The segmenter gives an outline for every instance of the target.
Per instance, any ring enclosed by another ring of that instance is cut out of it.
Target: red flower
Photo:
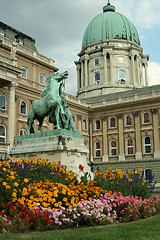
[[[10,201],[6,203],[6,207],[9,206],[11,206],[11,202]]]
[[[11,208],[14,212],[16,209],[16,207],[14,206],[10,206],[10,210]]]
[[[27,218],[26,216],[26,220],[28,223],[31,219],[32,218],[28,216]]]
[[[84,165],[83,167],[80,163],[79,166],[79,171],[82,171],[83,173]]]

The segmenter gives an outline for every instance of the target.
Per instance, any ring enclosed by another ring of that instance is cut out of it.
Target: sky
[[[55,66],[61,71],[68,70],[69,76],[66,82],[65,92],[69,94],[76,95],[77,80],[76,67],[74,63],[78,58],[77,54],[80,53],[81,49],[82,41],[85,30],[90,21],[98,14],[102,13],[103,6],[107,4],[108,0],[27,0],[0,0],[0,21],[28,35],[36,40],[36,47],[39,53],[47,57],[55,60]],[[126,1],[122,0],[110,0],[110,3],[116,7],[116,11],[126,16],[135,26],[139,34],[142,49],[145,55],[149,54],[148,74],[149,78],[149,85],[160,84],[160,13],[160,0],[130,0]]]

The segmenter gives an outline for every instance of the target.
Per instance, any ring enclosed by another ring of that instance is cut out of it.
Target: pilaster
[[[159,159],[160,157],[160,147],[159,134],[158,121],[159,123],[158,118],[158,114],[159,116],[158,111],[157,109],[152,109],[152,111],[151,111],[153,115],[153,129],[154,145],[154,157],[155,159]]]
[[[141,143],[140,128],[141,123],[140,125],[140,119],[139,112],[135,112],[134,114],[135,120],[135,131],[136,135],[135,148],[135,152],[136,150],[135,155],[135,159],[138,160],[142,160],[142,152]]]
[[[118,120],[119,134],[118,132],[119,136],[119,161],[125,161],[124,148],[124,143],[123,128],[123,116],[124,115],[120,114],[117,116]]]
[[[104,162],[108,162],[108,148],[107,141],[108,143],[107,138],[107,116],[106,116],[102,118],[103,124],[103,156],[102,161]]]
[[[19,86],[18,85],[17,83],[13,82],[12,81],[9,87],[9,101],[8,118],[8,125],[7,140],[10,144],[11,148],[12,147],[14,139],[15,133],[15,87]]]

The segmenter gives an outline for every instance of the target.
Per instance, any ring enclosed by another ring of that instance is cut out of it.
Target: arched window
[[[125,83],[126,81],[126,74],[124,70],[120,70],[118,74],[118,81],[121,83]]]
[[[149,154],[152,153],[152,148],[151,141],[151,137],[149,136],[145,136],[144,141],[144,152],[145,154]]]
[[[0,109],[5,110],[7,110],[7,98],[4,94],[0,94]]]
[[[116,118],[115,117],[111,117],[110,120],[110,126],[109,124],[110,128],[115,128],[116,126]]]
[[[0,143],[6,143],[6,127],[4,125],[0,125]]]
[[[87,120],[85,119],[83,119],[82,126],[83,126],[83,130],[87,130]]]
[[[127,115],[126,118],[126,126],[132,126],[133,124],[132,119],[132,115]]]
[[[26,101],[22,100],[20,104],[20,113],[26,115],[27,113],[27,105]]]
[[[99,83],[100,81],[100,73],[98,72],[96,73],[95,74],[95,83]]]
[[[95,130],[100,130],[101,128],[101,124],[100,120],[95,120]]]
[[[143,115],[143,124],[149,124],[150,122],[150,114],[148,112],[144,112]]]
[[[101,157],[101,144],[98,140],[95,144],[95,156],[96,158]]]
[[[144,169],[144,179],[147,180],[152,180],[153,176],[153,170],[151,168],[148,168]]]
[[[110,141],[110,156],[113,157],[117,156],[117,141],[113,139],[113,140]]]
[[[25,129],[21,129],[19,133],[20,136],[25,135],[27,135],[27,131]]]
[[[126,141],[126,154],[129,155],[133,155],[134,153],[133,140],[132,138],[128,138]]]
[[[27,79],[28,79],[28,68],[27,68],[23,66],[22,69],[22,78]]]
[[[41,85],[45,85],[45,75],[41,73],[40,74],[40,83]]]

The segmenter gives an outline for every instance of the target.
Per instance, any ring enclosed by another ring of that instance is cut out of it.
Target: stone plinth
[[[44,132],[40,132],[23,136],[19,136],[14,138],[14,143],[12,148],[10,152],[10,157],[25,158],[27,159],[32,157],[41,158],[46,158],[50,161],[61,162],[61,164],[66,166],[68,170],[73,170],[74,172],[79,173],[79,165],[84,166],[84,171],[90,173],[90,168],[87,163],[87,158],[88,150],[84,144],[84,142],[82,138],[82,134],[79,132],[75,132],[59,129],[61,130],[53,130]]]

